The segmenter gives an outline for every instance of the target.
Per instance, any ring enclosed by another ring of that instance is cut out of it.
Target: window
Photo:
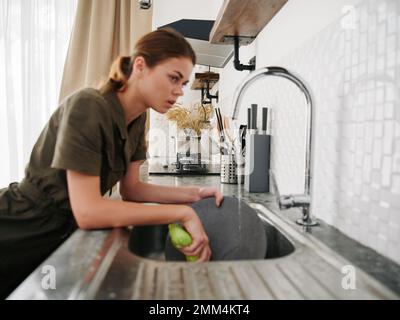
[[[52,113],[58,105],[58,97],[66,53],[75,15],[77,0],[0,0],[0,149],[2,154],[0,158],[0,188],[5,187],[12,181],[20,181],[24,175],[24,169],[29,159],[31,150],[39,135]]]

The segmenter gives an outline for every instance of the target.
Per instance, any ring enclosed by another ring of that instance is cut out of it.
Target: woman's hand
[[[203,187],[199,189],[199,195],[200,199],[202,199],[210,197],[215,197],[216,201],[216,206],[219,208],[223,200],[223,197],[221,193],[217,187]]]
[[[195,211],[189,206],[184,207],[188,209],[183,220],[181,221],[183,226],[186,230],[191,235],[192,239],[192,245],[178,249],[187,256],[197,256],[199,259],[196,261],[202,262],[209,261],[211,256],[211,250],[209,246],[209,242],[208,237],[204,229],[202,224]]]

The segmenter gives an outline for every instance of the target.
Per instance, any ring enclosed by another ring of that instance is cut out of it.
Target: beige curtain
[[[107,76],[112,61],[119,55],[130,55],[138,38],[151,31],[152,26],[152,9],[144,10],[140,8],[137,0],[79,0],[77,10],[75,21],[64,69],[60,92],[59,100],[61,101],[67,96],[77,90],[87,86],[94,86]]]

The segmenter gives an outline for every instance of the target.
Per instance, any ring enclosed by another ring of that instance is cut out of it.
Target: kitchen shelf
[[[207,88],[207,82],[209,82],[209,89],[211,89],[219,80],[219,75],[218,73],[210,72],[207,72],[203,73],[195,73],[195,79],[192,84],[191,89],[194,90],[199,90]]]
[[[249,0],[245,1],[239,0],[225,0],[219,12],[218,16],[210,33],[209,41],[213,44],[233,44],[233,36],[239,36],[241,43],[249,44],[255,39],[258,34],[272,19],[282,7],[286,4],[287,0]]]

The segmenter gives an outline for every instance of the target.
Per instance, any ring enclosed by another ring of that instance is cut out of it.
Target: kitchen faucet
[[[302,208],[302,218],[295,221],[299,224],[305,226],[314,226],[318,224],[316,221],[312,220],[310,211],[311,201],[312,161],[311,157],[313,120],[314,116],[314,110],[310,92],[305,85],[304,82],[285,69],[280,67],[264,67],[250,73],[242,82],[238,87],[234,95],[233,102],[234,107],[232,115],[232,120],[237,118],[239,106],[243,95],[250,85],[254,83],[257,80],[265,76],[276,76],[286,78],[295,84],[302,92],[305,96],[307,103],[307,108],[308,114],[306,130],[307,130],[305,172],[305,186],[304,194],[298,195],[280,195],[278,186],[276,182],[275,177],[272,171],[270,171],[271,180],[280,210],[298,207]]]

